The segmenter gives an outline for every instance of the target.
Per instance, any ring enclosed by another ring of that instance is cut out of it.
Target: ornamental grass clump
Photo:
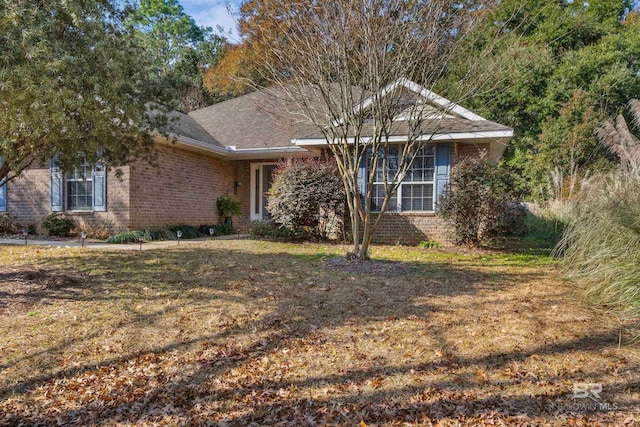
[[[624,320],[637,324],[640,319],[640,176],[636,174],[619,173],[600,178],[585,190],[574,207],[573,218],[555,252],[562,255],[561,265],[568,277],[574,280],[582,289],[583,295],[593,302],[620,316]]]
[[[621,158],[620,169],[616,172],[591,178],[583,187],[582,193],[574,205],[572,218],[555,253],[562,256],[561,264],[568,277],[575,280],[582,289],[583,295],[593,302],[618,316],[635,327],[636,338],[640,337],[640,289],[640,140],[632,134],[623,117],[619,116],[614,123],[606,123],[598,132],[599,139]],[[635,124],[640,126],[640,102],[633,100],[630,105]]]

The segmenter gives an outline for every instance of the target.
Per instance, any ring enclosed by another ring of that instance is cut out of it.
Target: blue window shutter
[[[6,212],[7,210],[7,185],[5,181],[7,181],[4,179],[0,181],[0,212]],[[1,166],[1,161],[0,164]]]
[[[437,202],[439,198],[446,190],[449,181],[451,165],[450,154],[450,144],[438,144],[436,147],[436,154],[435,158],[436,166],[436,188],[435,194],[436,208],[437,210]]]
[[[94,169],[93,174],[93,207],[94,211],[106,211],[106,174],[105,167],[101,163],[97,163]]]
[[[2,179],[1,181],[0,179],[0,212],[6,212],[7,210],[7,188],[6,179]],[[0,167],[2,167],[3,163],[3,159],[0,158]]]
[[[52,159],[50,163],[50,180],[51,184],[50,187],[51,193],[50,197],[51,201],[51,212],[59,212],[63,210],[62,189],[62,173],[59,167],[55,162],[55,159]]]
[[[368,179],[367,172],[367,154],[363,155],[363,156],[358,169],[358,187],[360,192],[361,198],[364,202],[366,195],[366,188]]]

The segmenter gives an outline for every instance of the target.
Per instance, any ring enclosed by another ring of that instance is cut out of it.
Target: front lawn
[[[372,274],[333,260],[345,251],[338,246],[311,244],[298,245],[242,240],[209,242],[151,251],[110,251],[12,246],[0,247],[0,424],[199,425],[241,426],[252,425],[312,426],[331,425],[479,425],[522,424],[635,425],[640,419],[640,371],[615,319],[593,312],[572,297],[572,285],[559,279],[552,262],[545,255],[460,252],[377,246],[372,257],[389,261]],[[600,404],[583,396],[585,388],[598,396]]]

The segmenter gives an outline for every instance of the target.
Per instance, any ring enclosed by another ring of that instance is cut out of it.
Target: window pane
[[[89,210],[93,208],[92,197],[92,181],[67,181],[67,195],[68,201],[67,208],[70,210]]]
[[[402,211],[433,211],[433,184],[402,184]]]
[[[66,178],[67,202],[67,210],[93,210],[93,175],[92,168],[87,165],[83,165],[76,168],[71,172],[67,173]]]
[[[67,180],[92,180],[92,169],[85,165],[76,168],[71,172],[67,174]]]
[[[435,159],[433,146],[425,146],[419,150],[410,169],[406,175],[405,182],[426,182],[433,181],[434,177]]]
[[[372,195],[371,204],[372,211],[379,211],[381,210],[385,195],[384,184],[374,184],[372,191]],[[397,211],[397,196],[394,192],[390,199],[387,207],[387,211]]]
[[[382,147],[379,151],[378,163],[376,169],[375,182],[384,182],[383,166],[385,157],[386,154],[386,165],[387,175],[386,177],[388,182],[391,182],[398,169],[398,147],[390,147],[385,151]],[[371,170],[371,154],[369,151],[368,156],[368,170]]]

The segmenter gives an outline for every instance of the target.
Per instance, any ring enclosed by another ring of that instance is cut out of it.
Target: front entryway
[[[251,221],[269,219],[270,215],[266,209],[267,203],[267,199],[266,195],[270,188],[272,183],[273,173],[277,166],[277,163],[251,163]]]

